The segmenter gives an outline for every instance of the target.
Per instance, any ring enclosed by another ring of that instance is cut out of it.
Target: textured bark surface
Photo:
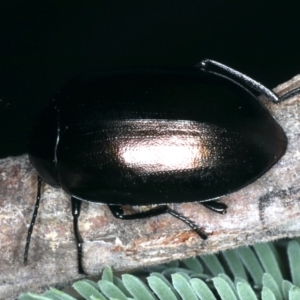
[[[169,215],[164,215],[147,219],[124,221],[115,219],[105,205],[83,203],[79,224],[84,243],[84,268],[90,274],[98,274],[106,266],[110,265],[116,270],[122,271],[161,263],[176,259],[181,259],[201,254],[205,254],[245,245],[299,235],[300,229],[300,165],[299,161],[300,155],[299,139],[300,135],[300,94],[277,105],[262,100],[285,131],[289,140],[288,150],[283,158],[269,171],[259,179],[247,187],[222,199],[228,206],[227,215],[218,215],[196,203],[175,204],[174,208],[195,222],[209,234],[209,238],[204,241],[184,223]],[[0,299],[14,299],[22,292],[28,291],[41,292],[51,286],[62,287],[83,276],[78,275],[77,264],[77,254],[73,232],[70,202],[70,197],[61,190],[44,185],[39,213],[32,237],[27,266],[23,267],[23,258],[26,236],[36,198],[37,174],[32,168],[26,155],[0,160],[0,246],[1,250],[0,263]],[[274,90],[281,94],[300,85],[300,75],[287,82]]]

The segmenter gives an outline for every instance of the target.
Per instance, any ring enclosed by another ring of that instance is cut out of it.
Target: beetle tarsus
[[[225,214],[227,213],[226,208],[227,210],[227,205],[217,200],[213,200],[211,201],[201,202],[202,205],[211,210],[220,214]]]
[[[76,241],[77,245],[78,265],[78,270],[79,274],[81,274],[88,275],[84,271],[82,264],[83,253],[82,248],[83,241],[80,235],[78,228],[78,219],[80,215],[81,205],[81,201],[78,199],[74,197],[71,197],[72,209],[73,223],[73,227]]]
[[[204,240],[206,240],[208,237],[209,236],[205,234],[201,229],[202,228],[198,228],[194,231]]]

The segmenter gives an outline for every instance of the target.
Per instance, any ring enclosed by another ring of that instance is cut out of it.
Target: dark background
[[[74,76],[83,72],[130,66],[159,65],[191,66],[198,61],[207,57],[220,61],[241,71],[270,87],[273,87],[289,79],[300,72],[300,20],[297,3],[273,1],[226,1],[222,0],[198,1],[189,0],[131,1],[118,2],[114,1],[9,1],[2,0],[0,6],[0,157],[25,153],[29,133],[38,112],[67,81]]]

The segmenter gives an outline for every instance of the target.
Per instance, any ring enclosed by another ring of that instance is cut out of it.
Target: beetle
[[[168,213],[186,223],[204,240],[208,235],[187,218],[169,207],[168,203],[198,202],[213,211],[224,215],[227,207],[219,198],[242,188],[256,180],[275,164],[285,153],[288,141],[284,131],[256,96],[259,93],[265,95],[270,101],[277,103],[289,97],[291,94],[280,97],[261,84],[247,76],[225,65],[213,60],[205,59],[192,68],[173,68],[169,67],[116,70],[83,75],[70,81],[52,101],[42,111],[33,130],[29,146],[29,159],[38,174],[38,189],[36,203],[26,242],[23,264],[27,265],[30,240],[38,210],[41,193],[42,181],[54,187],[60,187],[71,196],[73,222],[78,254],[78,272],[84,274],[82,262],[82,241],[78,229],[81,201],[103,203],[107,204],[114,217],[125,220],[146,218]],[[122,205],[155,205],[147,211],[127,215],[123,212]]]

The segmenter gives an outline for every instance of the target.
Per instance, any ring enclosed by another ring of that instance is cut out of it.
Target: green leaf
[[[47,292],[43,293],[43,296],[47,298],[47,299],[56,300],[60,300],[64,298],[61,298],[57,295],[54,294],[50,291],[45,291]],[[71,298],[74,300],[77,300],[73,298]]]
[[[94,288],[94,286],[90,284],[90,283],[83,280],[81,281],[76,282],[73,284],[73,288],[83,297],[87,299],[89,299],[92,295],[102,300],[106,300],[106,299],[98,290]]]
[[[236,286],[239,282],[240,282],[249,284],[248,280],[246,280],[243,278],[239,277],[235,277],[234,282]]]
[[[275,296],[269,288],[265,287],[263,287],[262,292],[262,300],[276,300]]]
[[[180,274],[177,273],[172,275],[172,282],[174,287],[182,298],[184,300],[197,300],[197,297],[194,291],[191,287],[188,280],[181,274]]]
[[[189,258],[182,261],[187,267],[188,268],[194,272],[195,273],[203,273],[203,267],[198,258],[194,257],[190,258]]]
[[[258,300],[258,299],[254,291],[248,283],[242,282],[238,282],[237,285],[237,291],[240,299],[247,300]]]
[[[179,297],[179,296],[177,292],[174,288],[172,284],[160,273],[151,273],[150,275],[151,277],[154,276],[161,279],[172,291],[176,296],[178,299]]]
[[[76,300],[76,299],[65,293],[54,288],[50,288],[50,290],[44,293],[44,297],[45,296],[53,300]]]
[[[177,298],[170,287],[162,280],[158,277],[154,276],[149,276],[147,279],[148,283],[150,287],[160,300],[165,300],[163,299],[170,300],[177,300]]]
[[[191,274],[193,273],[191,270],[183,268],[168,268],[166,269],[161,272],[164,276],[169,277],[173,274],[176,273],[180,273],[178,272],[182,273]]]
[[[263,286],[268,288],[272,291],[274,295],[277,300],[282,300],[282,296],[279,288],[273,277],[270,274],[266,273],[263,276],[263,281],[262,279],[263,285]]]
[[[27,293],[25,294],[21,294],[19,297],[20,300],[52,300],[52,299],[47,297],[31,293]]]
[[[288,257],[290,268],[293,285],[300,286],[300,274],[299,270],[300,252],[300,246],[298,242],[296,241],[290,241],[288,245],[287,254],[288,252]]]
[[[205,282],[200,279],[196,278],[190,280],[190,283],[197,296],[202,300],[216,300],[216,299],[210,288],[209,288]]]
[[[237,298],[238,298],[238,294],[235,286],[229,276],[225,274],[219,274],[218,277],[224,279],[230,287],[234,293]]]
[[[189,276],[192,278],[199,278],[205,281],[207,280],[211,280],[212,277],[213,276],[202,273],[194,273]]]
[[[287,244],[286,241],[281,242],[283,243],[277,243],[276,242],[276,247],[274,242],[269,242],[267,243],[269,246],[278,264],[284,278],[284,269],[285,265],[281,257],[282,256],[279,252],[278,254],[279,247],[283,247],[281,246],[279,245],[284,243],[284,247],[285,249],[287,248]],[[278,248],[277,245],[277,244],[278,244]]]
[[[260,286],[262,285],[262,282],[263,270],[258,260],[251,249],[252,248],[246,247],[242,247],[235,249],[235,250],[241,259],[245,266],[247,270],[250,274],[255,284],[255,285]]]
[[[128,297],[132,296],[130,294],[124,285],[123,281],[119,278],[115,276],[114,275],[113,283]]]
[[[122,277],[124,285],[129,292],[131,293],[134,298],[134,299],[141,300],[155,300],[150,291],[146,286],[141,280],[137,278],[132,275],[128,274],[123,274]]]
[[[168,267],[171,268],[178,268],[180,264],[178,260],[174,260],[176,261],[172,261],[167,264]]]
[[[283,298],[285,299],[289,299],[289,292],[290,290],[293,286],[294,285],[290,282],[286,280],[283,280],[282,284],[282,288]]]
[[[299,300],[300,298],[300,288],[295,286],[293,286],[289,292],[289,300]]]
[[[103,280],[99,280],[98,283],[100,289],[103,294],[110,299],[111,298],[116,298],[120,300],[127,300],[127,298],[125,294],[115,285],[111,281]]]
[[[236,298],[234,291],[231,288],[229,284],[223,279],[219,277],[214,277],[213,280],[214,285],[220,296],[222,300],[237,300],[237,296]]]
[[[276,282],[279,287],[280,287],[283,280],[282,274],[278,264],[278,262],[275,256],[273,251],[272,251],[270,246],[267,242],[263,244],[257,244],[253,246],[258,257],[264,269],[267,273],[272,274],[272,276]]]
[[[93,281],[88,279],[84,279],[84,281],[88,283],[92,286],[97,290],[100,291],[99,288],[98,284],[97,283]]]
[[[108,281],[113,282],[114,276],[113,277],[113,272],[111,267],[105,267],[105,268],[102,275],[101,279],[104,280]]]
[[[189,282],[191,278],[190,279],[189,275],[183,272],[178,272],[175,274],[178,274],[185,278],[188,282]]]
[[[148,267],[149,268],[145,268],[145,272],[161,272],[167,269],[168,267],[168,265],[166,264],[160,264],[160,265]]]
[[[247,280],[247,276],[245,270],[245,269],[240,258],[235,251],[229,250],[227,250],[222,253],[234,277],[239,277],[243,278]]]
[[[216,276],[221,273],[225,273],[225,271],[223,267],[218,259],[216,255],[210,254],[212,255],[204,255],[200,257],[203,261],[207,267],[213,275],[214,276]]]

